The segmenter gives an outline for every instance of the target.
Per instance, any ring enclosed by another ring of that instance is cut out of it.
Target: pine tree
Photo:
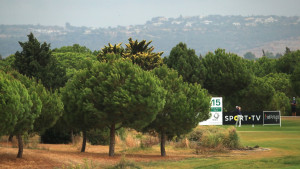
[[[164,59],[164,63],[170,68],[172,68],[178,71],[179,75],[183,76],[182,77],[185,82],[194,83],[198,83],[202,85],[205,80],[205,75],[206,71],[202,64],[201,65],[200,60],[193,49],[188,49],[186,44],[182,43],[179,43],[173,48],[172,49],[169,56],[165,58]]]
[[[44,86],[48,88],[56,89],[64,85],[66,81],[66,74],[65,69],[57,66],[57,62],[55,57],[52,57],[50,45],[45,42],[42,44],[36,39],[31,32],[28,36],[28,42],[19,42],[19,43],[23,50],[21,52],[17,51],[15,54],[15,59],[13,65],[13,67],[17,70],[22,74],[27,76],[30,78],[34,77],[37,81],[41,80]]]
[[[120,59],[114,60],[109,59],[109,62],[95,62],[90,69],[85,69],[77,72],[74,77],[67,83],[65,88],[63,91],[63,98],[67,112],[70,116],[68,121],[73,122],[75,128],[77,128],[84,132],[93,128],[100,128],[106,125],[110,130],[110,137],[109,156],[114,156],[115,136],[116,130],[122,127],[127,127],[136,129],[140,129],[150,122],[154,120],[158,111],[164,107],[165,90],[160,85],[160,81],[152,74],[143,70],[138,66],[131,63],[131,62]]]
[[[168,68],[165,66],[153,69],[153,73],[162,81],[163,88],[167,91],[166,99],[166,103],[164,107],[158,114],[155,120],[149,124],[146,128],[142,129],[145,131],[154,130],[160,134],[161,138],[161,156],[166,156],[165,146],[166,138],[167,136],[171,136],[185,134],[192,130],[193,128],[197,126],[199,122],[205,120],[209,118],[210,98],[207,91],[201,88],[200,84],[191,84],[184,82],[181,76],[179,77],[176,71]]]

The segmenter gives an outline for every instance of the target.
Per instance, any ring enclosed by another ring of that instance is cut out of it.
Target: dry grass
[[[135,164],[139,165],[140,162],[175,161],[193,157],[198,158],[218,156],[222,156],[227,157],[229,153],[218,151],[218,148],[213,150],[202,147],[199,151],[197,156],[194,149],[181,148],[179,149],[172,146],[172,143],[167,144],[166,151],[167,149],[167,157],[160,157],[160,149],[159,145],[155,145],[149,150],[138,149],[139,151],[123,153],[124,147],[124,142],[120,142],[116,144],[116,153],[115,157],[108,157],[108,146],[93,145],[89,145],[89,147],[85,153],[80,153],[77,147],[72,144],[37,144],[38,149],[31,149],[24,149],[23,159],[16,159],[17,148],[12,148],[12,143],[1,142],[0,151],[0,160],[1,168],[42,168],[46,169],[51,168],[73,168],[80,166],[85,166],[88,160],[89,166],[95,166],[92,168],[103,168],[120,165],[130,165]],[[249,151],[230,151],[230,156],[241,156],[247,158],[245,156],[253,158],[251,156],[256,155]],[[191,146],[190,142],[187,140],[182,143],[186,146]],[[268,151],[264,151],[259,156],[264,155],[262,154],[268,155]],[[125,140],[130,140],[130,143],[125,143],[132,145],[131,140],[129,138]],[[46,149],[40,149],[38,148],[44,147]]]
[[[125,140],[125,145],[130,148],[137,147],[139,147],[141,143],[141,140],[136,137],[139,133],[133,130],[130,131],[132,132],[127,132],[127,134]]]
[[[143,169],[149,163],[161,163],[158,161],[167,161],[166,164],[185,159],[192,159],[220,158],[226,161],[227,160],[235,159],[239,160],[246,159],[258,159],[268,157],[280,156],[283,152],[277,149],[267,150],[263,150],[258,153],[257,150],[251,151],[247,150],[232,150],[224,149],[223,145],[219,144],[211,149],[204,146],[200,146],[196,143],[185,138],[178,142],[168,142],[166,146],[167,156],[162,158],[160,155],[159,138],[157,134],[144,134],[131,130],[127,130],[125,136],[122,141],[119,136],[116,136],[115,157],[109,157],[108,154],[109,146],[93,145],[87,144],[86,152],[82,153],[80,151],[82,140],[79,136],[75,138],[73,144],[41,144],[37,143],[36,148],[24,149],[23,159],[16,159],[17,148],[14,148],[14,143],[7,142],[7,138],[2,136],[0,145],[0,168],[42,168],[46,169],[51,168],[81,168],[88,165],[88,168],[102,168],[124,166],[134,167],[143,166]],[[218,128],[213,128],[212,132],[218,130]],[[142,146],[151,147],[146,149],[142,148]],[[230,133],[230,129],[228,129],[225,133]],[[229,134],[224,134],[224,137],[228,137]],[[204,132],[201,136],[205,136]]]
[[[1,168],[49,168],[60,167],[65,166],[65,167],[77,165],[77,164],[84,165],[84,160],[92,161],[95,165],[101,168],[106,167],[113,166],[119,163],[122,157],[123,153],[123,145],[117,144],[115,150],[116,152],[115,157],[108,157],[108,146],[90,145],[88,150],[84,154],[78,151],[77,147],[72,144],[38,144],[38,147],[43,147],[48,150],[38,149],[24,149],[23,159],[16,159],[17,152],[17,148],[13,148],[11,143],[6,143],[2,142],[0,148],[0,160]],[[155,146],[149,151],[145,152],[141,149],[132,153],[126,153],[126,157],[129,161],[138,162],[160,161],[163,160],[179,160],[190,157],[192,157],[195,155],[185,150],[178,151],[168,147],[167,151],[168,155],[167,157],[161,157],[160,154],[159,146]]]

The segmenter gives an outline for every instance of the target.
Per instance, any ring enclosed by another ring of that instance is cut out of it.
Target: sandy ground
[[[50,144],[39,144],[33,149],[24,149],[23,159],[16,159],[18,148],[13,148],[11,143],[3,142],[0,145],[0,168],[14,168],[18,169],[33,168],[41,168],[45,169],[52,168],[66,168],[71,166],[87,164],[96,168],[105,168],[117,164],[123,157],[127,160],[138,162],[144,162],[165,160],[172,161],[176,161],[191,157],[198,158],[206,158],[211,157],[218,158],[231,159],[234,157],[239,159],[260,158],[268,156],[276,156],[276,150],[257,150],[251,151],[237,150],[225,152],[203,153],[199,155],[195,154],[194,150],[188,149],[175,149],[167,146],[167,157],[161,157],[160,154],[159,146],[154,146],[153,148],[144,150],[129,151],[122,153],[123,148],[120,146],[116,146],[116,154],[113,158],[108,156],[108,146],[96,146],[88,145],[85,153],[80,153],[80,145],[62,144],[58,144],[54,145]]]
[[[117,144],[115,151],[116,152],[114,157],[108,157],[108,146],[97,146],[87,145],[86,152],[82,153],[80,151],[81,146],[80,143],[74,145],[72,144],[37,144],[29,148],[25,148],[24,151],[23,158],[21,159],[16,158],[18,150],[16,147],[16,140],[12,143],[5,141],[0,143],[0,169],[7,168],[11,169],[40,168],[44,169],[61,168],[69,168],[76,165],[83,165],[88,164],[90,168],[106,168],[115,165],[120,162],[120,160],[125,158],[127,160],[137,162],[166,161],[176,161],[188,158],[218,158],[231,161],[233,160],[248,159],[262,159],[268,157],[279,157],[291,155],[292,152],[286,151],[279,149],[258,149],[249,151],[241,150],[232,150],[224,152],[212,152],[204,151],[197,155],[193,149],[177,149],[172,146],[166,146],[167,156],[162,158],[160,155],[160,148],[158,145],[151,148],[142,150],[137,148],[129,148],[121,144]],[[298,120],[298,117],[293,118],[289,117],[289,120],[293,119]],[[128,150],[124,152],[125,148]]]

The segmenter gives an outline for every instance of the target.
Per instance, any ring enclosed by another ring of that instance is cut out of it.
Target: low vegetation
[[[16,148],[9,148],[13,145],[8,142],[8,137],[2,136],[1,140],[0,157],[0,162],[4,167],[11,168],[34,168],[38,165],[45,166],[44,168],[97,168],[120,168],[124,167],[143,168],[216,168],[234,168],[238,166],[253,168],[295,168],[300,167],[300,149],[299,145],[300,137],[300,119],[296,118],[283,118],[282,123],[282,127],[278,126],[265,126],[257,125],[253,127],[246,125],[236,129],[230,126],[198,126],[195,130],[179,139],[167,142],[166,146],[169,150],[168,156],[164,158],[159,157],[159,139],[154,145],[147,148],[142,148],[140,141],[150,136],[147,134],[143,134],[134,130],[126,130],[116,138],[116,156],[109,158],[104,154],[108,146],[87,145],[87,153],[79,153],[80,142],[78,146],[62,144],[60,145],[38,144],[36,149],[26,149],[26,159],[18,161],[13,160]],[[204,143],[212,148],[206,148],[202,145],[197,154],[195,149],[192,145],[193,140],[209,140],[204,138],[209,135],[219,135],[223,138],[233,131],[238,135],[239,145],[237,149],[225,148],[220,149],[216,144]],[[151,140],[156,140],[159,136],[152,135]],[[179,143],[185,143],[185,146],[178,146]],[[48,162],[50,160],[53,165]],[[35,162],[29,162],[34,160]],[[39,148],[44,147],[44,149]]]
[[[188,140],[190,140],[190,145],[196,144],[196,150],[201,149],[201,147],[212,148],[236,149],[242,148],[238,134],[235,128],[233,127],[228,128],[224,128],[213,126],[199,126],[187,135]]]

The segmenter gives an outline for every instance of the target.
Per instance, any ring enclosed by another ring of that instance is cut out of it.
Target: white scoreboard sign
[[[223,125],[223,106],[222,97],[212,97],[211,102],[210,118],[208,120],[198,123],[201,125]]]

